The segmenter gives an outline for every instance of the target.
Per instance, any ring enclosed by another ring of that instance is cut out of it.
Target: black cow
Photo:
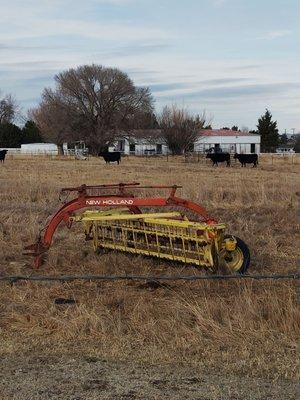
[[[214,166],[215,164],[217,167],[219,162],[224,162],[226,161],[228,168],[230,165],[230,154],[228,153],[208,153],[206,156],[206,158],[208,158],[212,160]]]
[[[115,162],[117,162],[119,164],[121,160],[121,153],[119,152],[101,152],[97,155],[103,157],[106,163]]]
[[[235,153],[234,158],[234,159],[238,159],[239,161],[242,165],[242,167],[246,167],[246,164],[252,164],[253,162],[253,167],[257,167],[258,163],[258,155],[256,154],[241,154]]]
[[[6,154],[7,152],[7,150],[0,150],[0,162],[3,163],[4,163]]]

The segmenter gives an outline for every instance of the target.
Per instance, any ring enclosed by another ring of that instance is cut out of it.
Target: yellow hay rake
[[[109,249],[159,258],[207,268],[215,271],[216,266],[225,265],[227,256],[227,265],[230,255],[231,261],[229,268],[233,271],[239,271],[243,263],[243,255],[237,249],[237,240],[233,237],[225,237],[226,224],[211,225],[199,222],[190,221],[179,212],[136,214],[129,214],[127,210],[113,209],[108,211],[87,211],[73,220],[77,222],[80,221],[84,222],[86,239],[93,241],[94,250]]]
[[[50,219],[36,243],[25,248],[36,258],[34,264],[37,269],[42,263],[44,255],[51,245],[54,232],[59,224],[64,221],[69,229],[74,222],[83,222],[87,241],[92,239],[95,251],[102,249],[109,249],[134,254],[148,256],[193,265],[215,271],[221,267],[233,272],[244,273],[248,268],[250,261],[249,249],[241,239],[226,234],[226,225],[211,218],[203,207],[190,201],[174,196],[178,186],[140,186],[136,183],[126,184],[91,186],[83,185],[77,188],[64,188],[61,193],[77,191],[79,195],[62,206]],[[145,189],[171,189],[169,197],[140,197],[133,194],[130,190]],[[181,212],[170,210],[166,212],[143,212],[142,208],[150,208],[184,208],[196,216],[192,220]],[[80,215],[76,212],[81,209],[85,209]]]

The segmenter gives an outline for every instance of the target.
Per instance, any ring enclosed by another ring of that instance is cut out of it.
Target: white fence
[[[0,150],[7,150],[7,154],[21,154],[21,148],[0,148]]]
[[[300,153],[261,153],[260,156],[263,160],[269,160],[272,164],[278,162],[284,162],[293,164],[297,164],[299,162],[300,156],[299,158]]]

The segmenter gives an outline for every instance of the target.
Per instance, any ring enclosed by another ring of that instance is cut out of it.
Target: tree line
[[[22,144],[31,143],[40,143],[45,141],[44,138],[35,122],[29,119],[22,128],[15,124],[11,122],[0,123],[0,148],[6,148],[4,147],[13,148],[19,148]]]
[[[158,115],[154,111],[154,99],[149,88],[136,86],[126,73],[114,68],[109,68],[99,65],[83,65],[57,74],[54,78],[54,88],[44,88],[39,105],[28,112],[29,119],[22,129],[14,124],[19,110],[16,101],[9,95],[0,98],[0,147],[18,147],[23,143],[43,142],[43,141],[55,143],[62,153],[62,143],[83,140],[94,155],[104,150],[122,136],[130,137],[133,131],[139,129],[160,129],[162,137],[173,154],[179,154],[192,150],[200,129],[212,129],[204,113],[194,115],[187,110],[174,105],[165,107]],[[273,121],[270,111],[266,110],[265,114],[260,117],[258,121],[257,130],[248,133],[260,133],[262,151],[273,151],[278,145],[280,140],[276,121]],[[239,131],[238,127],[233,125],[232,130]]]
[[[20,118],[20,112],[19,107],[17,102],[12,95],[7,95],[1,96],[0,92],[0,147],[7,147],[16,148],[21,146],[21,144],[30,143],[44,142],[43,136],[39,128],[36,123],[32,120],[27,120],[22,128],[15,124],[14,122]]]

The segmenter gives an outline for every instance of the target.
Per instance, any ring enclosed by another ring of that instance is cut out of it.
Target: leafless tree
[[[193,146],[199,135],[200,131],[204,126],[206,118],[204,113],[195,116],[191,114],[185,109],[181,109],[174,105],[171,107],[166,106],[158,117],[158,121],[165,141],[169,148],[173,154],[181,154],[185,152],[193,150]]]
[[[85,65],[74,69],[70,69],[55,76],[56,89],[45,89],[42,95],[42,100],[38,109],[33,111],[33,115],[45,137],[58,143],[69,139],[84,140],[92,151],[96,153],[114,142],[120,131],[130,130],[134,125],[135,120],[143,114],[153,112],[153,100],[148,88],[136,87],[126,73],[119,70],[98,65]]]
[[[42,100],[38,108],[30,110],[28,114],[29,118],[35,121],[41,131],[43,138],[47,141],[55,143],[58,147],[58,152],[61,156],[63,153],[63,143],[69,140],[77,140],[70,128],[70,119],[71,117],[65,109],[61,107],[61,102],[59,98],[59,95],[50,90],[45,89],[42,95]]]
[[[12,123],[16,117],[19,110],[18,104],[12,95],[6,95],[3,97],[1,97],[1,92],[0,94],[0,124],[8,123]]]
[[[248,134],[249,132],[249,128],[246,126],[242,126],[240,130],[242,133]]]

